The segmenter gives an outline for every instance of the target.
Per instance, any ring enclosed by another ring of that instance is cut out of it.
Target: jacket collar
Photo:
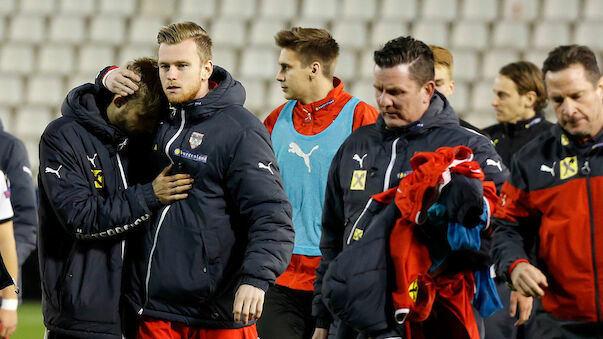
[[[394,139],[402,136],[409,137],[424,133],[433,128],[447,126],[459,126],[459,121],[454,111],[447,100],[446,97],[437,91],[436,90],[430,101],[430,104],[428,108],[420,119],[406,126],[397,128],[391,128],[385,125],[384,118],[380,115],[378,118],[376,123],[385,140]]]

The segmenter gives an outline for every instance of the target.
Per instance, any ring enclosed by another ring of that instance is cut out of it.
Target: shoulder
[[[282,110],[287,103],[288,102],[285,102],[272,111],[265,119],[263,123],[269,131],[273,131],[272,130],[278,119]]]

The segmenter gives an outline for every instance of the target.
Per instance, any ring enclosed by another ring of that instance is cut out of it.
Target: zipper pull
[[[589,166],[589,161],[587,160],[585,160],[583,167],[581,169],[583,175],[589,175],[591,172],[591,170]]]

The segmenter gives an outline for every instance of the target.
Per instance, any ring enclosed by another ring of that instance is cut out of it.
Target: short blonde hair
[[[450,51],[442,47],[434,45],[429,45],[430,48],[434,56],[434,66],[441,66],[447,68],[449,72],[451,79],[452,77],[453,61],[452,53],[451,55]]]
[[[193,39],[197,45],[198,49],[198,53],[203,64],[204,63],[212,59],[212,43],[211,39],[205,30],[194,22],[186,21],[187,22],[174,23],[161,28],[157,36],[158,45],[164,43],[170,45],[179,43],[188,39]]]

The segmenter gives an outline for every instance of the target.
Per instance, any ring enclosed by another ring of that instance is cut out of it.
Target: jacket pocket
[[[180,223],[170,223],[165,224],[161,230],[151,264],[151,273],[148,286],[149,300],[159,301],[163,304],[172,305],[197,305],[206,301],[211,292],[208,263],[205,245],[200,230],[182,227]]]
[[[119,308],[119,301],[121,290],[121,272],[122,268],[121,255],[121,249],[119,243],[98,242],[82,244],[83,248],[80,251],[80,244],[76,242],[75,247],[67,261],[61,276],[60,285],[59,304],[61,315],[79,320],[100,323],[119,323],[119,315],[115,312],[107,312]]]

